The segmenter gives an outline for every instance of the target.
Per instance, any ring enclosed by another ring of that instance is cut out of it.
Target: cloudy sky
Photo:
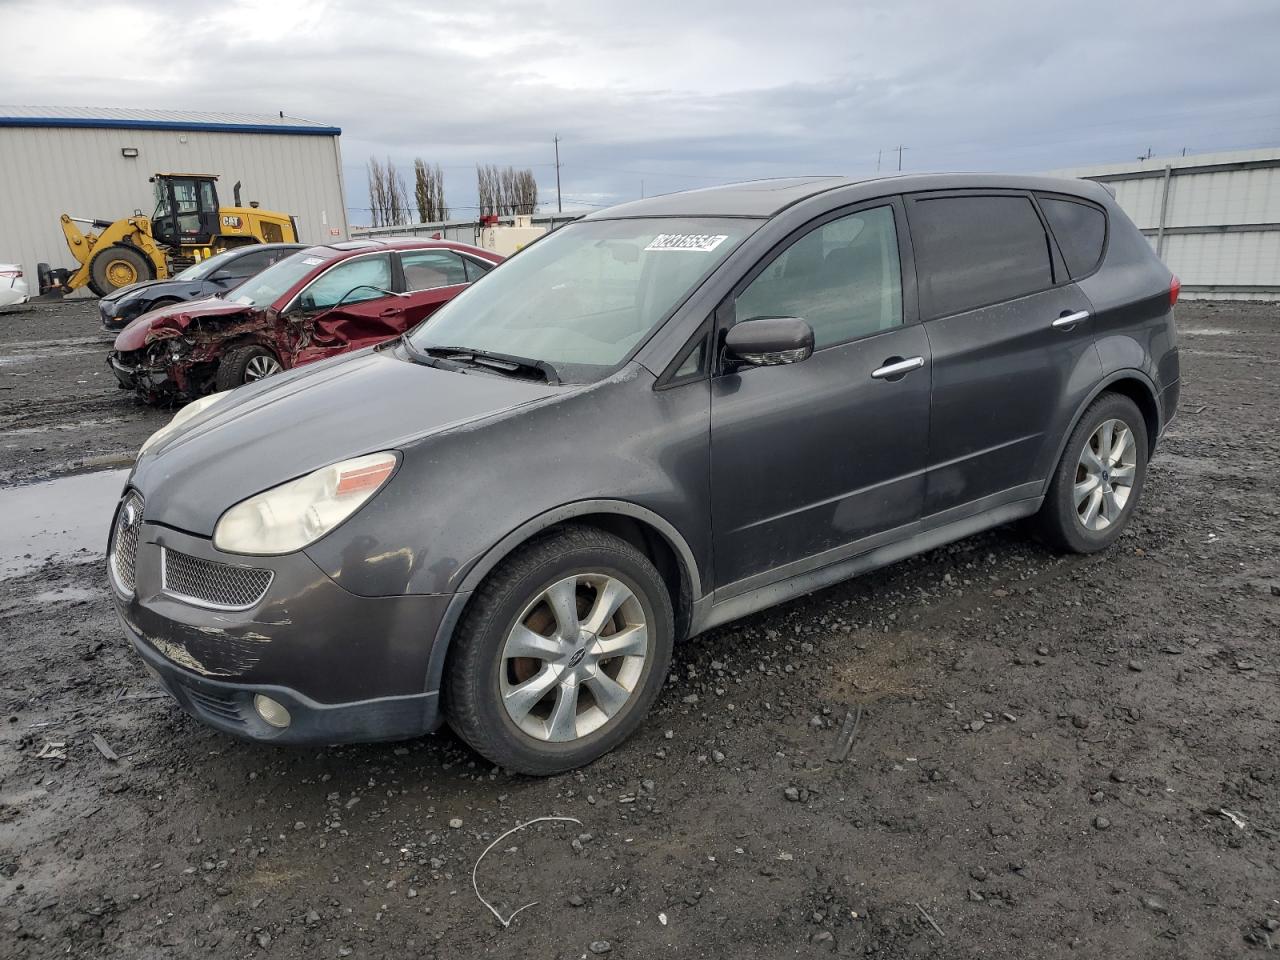
[[[476,162],[530,166],[539,180],[542,209],[556,209],[553,135],[561,136],[562,190],[566,210],[733,180],[785,174],[860,173],[897,169],[899,144],[906,171],[957,169],[1032,170],[1158,155],[1280,144],[1280,3],[1275,0],[966,0],[734,0],[730,2],[589,0],[450,2],[419,0],[96,0],[0,0],[5,35],[27,39],[0,56],[0,101],[28,105],[81,105],[276,112],[340,125],[351,222],[368,222],[365,162],[373,154],[410,168],[414,156],[441,163],[455,216],[474,216]]]

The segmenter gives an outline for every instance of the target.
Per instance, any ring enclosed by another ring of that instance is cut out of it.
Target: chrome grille
[[[258,603],[264,596],[274,577],[273,571],[257,568],[236,566],[208,560],[165,548],[162,552],[162,574],[164,591],[171,596],[197,605],[232,610],[248,609]]]
[[[114,528],[112,532],[109,554],[109,571],[114,584],[119,591],[127,596],[131,596],[135,590],[137,550],[143,511],[143,497],[131,490],[118,511]]]

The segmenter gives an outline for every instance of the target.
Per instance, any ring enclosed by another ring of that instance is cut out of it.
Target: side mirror
[[[300,295],[297,303],[298,309],[303,312],[310,312],[316,310],[316,303],[313,295],[309,293],[304,293]]]
[[[805,320],[795,317],[762,317],[736,323],[725,336],[725,354],[727,359],[736,363],[754,366],[782,365],[804,361],[814,352],[814,335],[811,327]]]

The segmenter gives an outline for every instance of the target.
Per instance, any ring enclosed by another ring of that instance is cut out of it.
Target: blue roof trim
[[[178,121],[126,120],[79,118],[44,118],[0,117],[0,127],[81,128],[95,128],[205,132],[250,133],[339,136],[342,128],[327,126],[298,126],[278,124],[226,123]]]

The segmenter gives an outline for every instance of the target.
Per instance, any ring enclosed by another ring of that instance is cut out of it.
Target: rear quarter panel
[[[1104,379],[1123,370],[1136,370],[1147,376],[1158,400],[1171,409],[1161,409],[1161,425],[1172,417],[1180,374],[1173,310],[1169,300],[1171,273],[1156,256],[1148,242],[1110,196],[1102,190],[1109,215],[1109,230],[1107,250],[1102,267],[1092,275],[1079,281],[1079,286],[1094,305],[1095,336]]]

